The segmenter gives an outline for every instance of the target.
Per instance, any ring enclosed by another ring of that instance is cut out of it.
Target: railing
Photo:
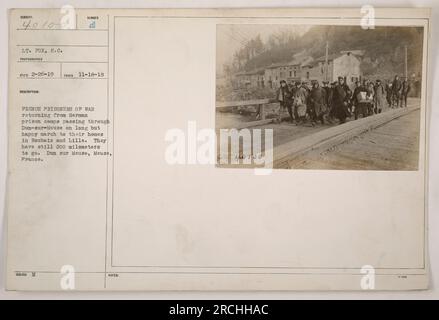
[[[266,119],[266,115],[265,106],[270,103],[277,102],[272,99],[259,99],[255,100],[232,101],[224,102],[216,102],[216,109],[222,109],[238,107],[250,107],[257,106],[257,115],[259,115],[259,120],[245,122],[240,125],[236,126],[237,129],[271,123],[274,119]]]

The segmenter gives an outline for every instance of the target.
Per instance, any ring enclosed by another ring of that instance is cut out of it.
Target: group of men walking
[[[405,78],[402,82],[397,75],[392,82],[388,80],[384,86],[380,80],[372,81],[367,80],[357,81],[353,90],[345,83],[344,77],[338,77],[338,81],[329,84],[329,81],[323,81],[322,87],[317,80],[311,81],[311,87],[308,83],[296,81],[297,82],[289,84],[284,80],[280,80],[280,86],[276,93],[276,97],[280,104],[279,121],[282,121],[282,111],[287,109],[292,123],[298,124],[302,124],[310,121],[313,127],[319,121],[323,124],[326,122],[333,123],[337,118],[340,123],[344,123],[348,117],[355,116],[355,120],[361,115],[365,117],[385,111],[390,108],[394,108],[407,106],[407,97],[410,90],[409,82]]]

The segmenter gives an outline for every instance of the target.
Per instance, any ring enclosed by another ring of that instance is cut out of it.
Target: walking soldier
[[[349,114],[348,108],[348,104],[350,97],[350,90],[344,82],[344,78],[340,76],[337,84],[334,88],[332,98],[332,103],[334,112],[334,116],[339,119],[340,123],[345,123],[346,119]]]
[[[292,123],[294,120],[292,109],[292,96],[290,91],[285,80],[281,80],[280,82],[280,86],[276,93],[277,98],[280,104],[279,115],[279,122],[281,122],[282,118],[282,111],[286,109],[287,109],[290,116]]]
[[[410,84],[407,79],[404,79],[403,84],[402,82],[401,95],[401,107],[407,107],[407,98],[411,88]]]
[[[392,90],[393,104],[396,104],[396,108],[400,106],[401,94],[402,84],[398,76],[399,75],[395,75],[394,80],[392,84]]]
[[[323,125],[324,123],[324,116],[327,110],[326,103],[326,93],[325,89],[321,88],[317,80],[312,80],[312,88],[309,97],[309,108],[308,113],[310,116],[313,127],[317,120],[320,120]]]

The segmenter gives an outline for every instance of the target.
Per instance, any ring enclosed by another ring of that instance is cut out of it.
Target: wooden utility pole
[[[408,55],[407,49],[407,45],[405,45],[405,78],[408,79],[408,59],[407,55]]]
[[[326,44],[326,48],[325,61],[325,81],[329,81],[328,76],[329,67],[328,64],[328,58],[329,44],[327,40]]]

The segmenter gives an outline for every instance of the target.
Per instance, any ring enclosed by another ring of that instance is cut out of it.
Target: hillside
[[[329,44],[329,53],[335,53],[344,50],[364,50],[365,54],[362,64],[362,70],[365,76],[379,76],[385,78],[391,77],[395,74],[404,74],[405,46],[407,46],[408,56],[408,67],[409,75],[414,74],[418,75],[421,73],[423,32],[423,28],[407,27],[378,27],[374,29],[365,30],[358,26],[312,26],[304,35],[297,37],[285,35],[281,38],[277,34],[263,45],[263,49],[259,53],[239,62],[239,70],[250,70],[267,66],[273,63],[290,61],[294,54],[301,52],[316,58],[325,55],[326,40]],[[247,56],[241,52],[235,56]],[[245,48],[241,50],[249,50]]]

